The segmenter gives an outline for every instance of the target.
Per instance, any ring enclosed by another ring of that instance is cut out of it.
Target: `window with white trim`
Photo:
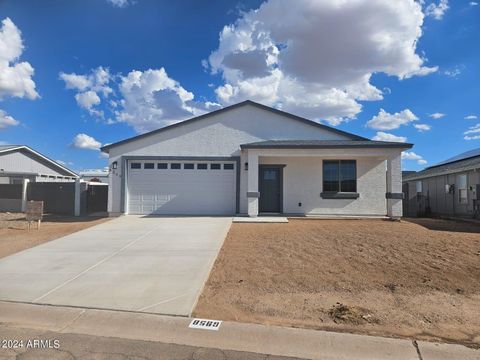
[[[460,204],[467,204],[468,202],[467,180],[467,176],[466,174],[462,174],[457,176],[457,182],[458,196],[458,200]]]

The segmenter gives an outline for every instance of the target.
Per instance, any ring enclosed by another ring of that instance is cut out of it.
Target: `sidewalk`
[[[0,302],[0,323],[7,328],[23,328],[67,334],[76,334],[184,345],[195,347],[208,348],[309,359],[336,360],[391,360],[395,359],[416,360],[480,360],[480,350],[475,350],[459,345],[437,344],[419,341],[418,344],[408,340],[377,337],[351,334],[229,322],[223,322],[219,331],[200,330],[188,329],[191,318],[167,316],[151,314],[53,306]]]

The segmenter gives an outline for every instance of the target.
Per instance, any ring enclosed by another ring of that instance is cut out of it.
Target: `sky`
[[[291,0],[201,1],[190,0],[162,2],[153,0],[0,0],[0,144],[25,144],[76,171],[105,168],[108,158],[98,149],[103,145],[118,141],[248,99],[323,123],[370,139],[413,143],[414,147],[402,154],[404,170],[420,170],[465,151],[480,147],[480,4],[475,1],[453,0],[296,0],[293,8]]]

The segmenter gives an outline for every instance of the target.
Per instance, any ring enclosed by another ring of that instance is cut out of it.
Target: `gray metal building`
[[[405,198],[403,204],[403,210],[404,216],[414,217],[423,216],[442,216],[480,218],[479,208],[480,190],[480,148],[461,154],[419,172],[403,175],[403,190]]]

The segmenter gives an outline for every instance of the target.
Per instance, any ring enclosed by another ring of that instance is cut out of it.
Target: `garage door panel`
[[[209,170],[195,169],[157,169],[156,165],[154,169],[129,169],[127,186],[128,190],[128,212],[132,214],[213,215],[231,215],[235,213],[236,201],[236,172],[232,170],[212,170],[209,163]]]

